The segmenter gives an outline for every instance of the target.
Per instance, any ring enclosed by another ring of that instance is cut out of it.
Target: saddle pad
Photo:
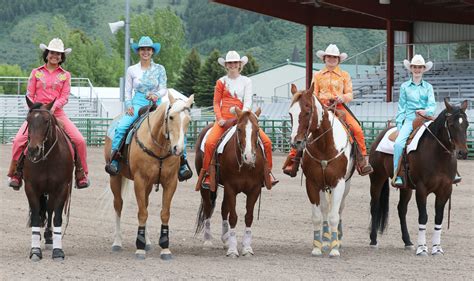
[[[395,142],[389,140],[390,133],[391,134],[398,129],[395,127],[387,131],[379,144],[376,149],[376,151],[394,155],[394,146]],[[416,150],[418,145],[419,140],[425,131],[427,126],[429,126],[432,122],[433,121],[428,121],[430,122],[425,123],[425,126],[421,126],[417,133],[416,134],[413,138],[413,139],[407,147],[407,153],[409,153]]]
[[[222,140],[217,148],[217,152],[218,154],[222,154],[225,147],[228,142],[235,132],[236,131],[236,127],[235,125],[228,130],[228,131],[224,136]],[[211,129],[207,131],[204,137],[200,148],[203,153],[205,150],[205,143],[209,134],[212,129],[211,127]],[[263,152],[264,146],[263,148],[263,143],[259,137],[259,143]]]
[[[126,139],[125,144],[130,144],[133,136],[136,131],[137,131],[141,124],[145,119],[148,115],[148,113],[147,113],[138,117],[127,130],[125,134],[126,135]],[[107,136],[112,140],[113,140],[115,134],[115,130],[118,125],[120,120],[124,113],[122,113],[113,120],[109,127],[107,132]]]

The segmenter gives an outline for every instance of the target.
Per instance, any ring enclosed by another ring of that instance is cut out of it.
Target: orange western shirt
[[[213,102],[215,115],[217,121],[235,118],[235,117],[230,111],[230,107],[237,107],[243,110],[251,110],[252,106],[252,83],[249,77],[241,75],[236,78],[232,79],[227,76],[221,77],[216,83]]]
[[[313,78],[314,88],[314,93],[320,100],[324,105],[329,105],[329,99],[334,99],[338,96],[342,97],[344,103],[350,102],[353,98],[352,87],[352,83],[351,78],[348,72],[341,70],[338,65],[333,71],[329,71],[326,67],[315,73]]]

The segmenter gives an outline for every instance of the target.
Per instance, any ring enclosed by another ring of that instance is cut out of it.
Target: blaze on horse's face
[[[256,158],[257,144],[259,132],[258,117],[262,111],[259,107],[255,113],[248,111],[243,111],[238,108],[235,108],[235,114],[238,118],[236,126],[237,126],[236,130],[238,141],[238,145],[241,151],[242,158],[244,163],[251,166],[255,166]]]
[[[44,105],[40,103],[32,103],[27,96],[26,98],[27,102],[29,109],[30,109],[26,119],[28,124],[28,143],[27,147],[28,151],[28,158],[31,159],[36,160],[40,157],[41,153],[44,149],[44,145],[51,132],[52,128],[52,121],[53,116],[50,111],[55,101]]]
[[[469,123],[465,112],[468,104],[466,100],[462,103],[460,107],[456,106],[452,106],[445,98],[446,114],[445,112],[446,120],[446,124],[448,132],[451,138],[452,143],[454,144],[455,148],[458,152],[458,158],[462,159],[466,159],[468,154],[467,143],[467,130]]]
[[[189,97],[187,102],[180,100],[174,99],[171,94],[167,94],[169,99],[171,107],[167,115],[165,122],[167,122],[169,136],[171,147],[171,153],[174,155],[179,156],[183,153],[184,149],[184,140],[189,124],[191,120],[190,113],[190,109],[194,101],[194,94]]]
[[[310,121],[312,117],[313,105],[312,98],[313,100],[313,92],[314,90],[313,83],[310,88],[311,89],[298,91],[295,85],[292,83],[291,90],[293,96],[289,111],[290,116],[291,120],[292,129],[291,134],[291,140],[290,145],[300,151],[304,149],[306,144],[306,140],[310,125],[312,125]]]

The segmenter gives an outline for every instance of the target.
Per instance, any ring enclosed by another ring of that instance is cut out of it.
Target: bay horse
[[[116,215],[116,223],[112,251],[118,251],[122,250],[122,241],[120,225],[123,202],[121,191],[125,179],[133,180],[136,199],[138,206],[138,231],[136,241],[136,259],[145,259],[147,250],[152,247],[147,233],[146,226],[148,215],[149,196],[154,184],[161,185],[163,190],[161,216],[161,227],[159,244],[162,249],[160,255],[161,259],[169,260],[173,257],[169,247],[169,224],[171,202],[178,184],[178,171],[180,164],[180,157],[183,153],[185,136],[190,120],[190,109],[194,100],[194,95],[190,96],[186,102],[175,98],[168,93],[169,102],[162,103],[156,110],[149,113],[135,134],[128,148],[128,160],[122,159],[120,165],[120,173],[115,176],[110,176],[110,187],[114,196],[114,207]],[[110,161],[111,153],[111,139],[106,137],[104,150],[106,162]]]
[[[235,113],[237,117],[237,122],[235,132],[227,143],[222,153],[216,161],[218,179],[218,183],[224,186],[224,195],[221,209],[222,221],[222,234],[221,238],[224,244],[228,248],[226,256],[235,258],[239,256],[235,228],[237,223],[236,198],[238,193],[243,193],[247,195],[246,206],[245,223],[246,227],[243,238],[241,252],[243,256],[250,256],[255,255],[251,246],[252,238],[251,228],[253,221],[253,215],[255,203],[260,195],[264,180],[264,156],[263,147],[259,144],[258,137],[260,129],[258,122],[258,117],[261,112],[260,108],[254,113],[250,111],[245,111],[235,108]],[[211,178],[211,190],[200,188],[201,204],[198,212],[196,234],[200,233],[204,228],[204,246],[212,245],[210,221],[216,203],[217,189],[213,190],[213,183]],[[203,158],[203,153],[200,148],[205,134],[212,126],[212,124],[200,132],[196,145],[196,153],[195,164],[197,172],[201,170]]]
[[[342,221],[341,217],[344,206],[344,202],[350,188],[350,181],[355,168],[354,148],[350,140],[347,130],[333,112],[324,107],[314,94],[314,84],[309,89],[299,91],[293,83],[291,87],[292,99],[289,111],[292,126],[291,137],[291,146],[299,151],[303,151],[302,164],[302,169],[306,179],[306,189],[308,197],[312,205],[312,218],[314,233],[312,256],[322,256],[324,252],[329,251],[329,257],[340,257],[339,249],[342,238]]]
[[[408,233],[406,219],[407,207],[412,195],[412,189],[415,189],[419,228],[416,255],[421,256],[428,256],[428,250],[426,243],[426,225],[428,218],[426,210],[426,204],[427,196],[431,193],[435,193],[435,223],[431,255],[439,255],[444,253],[441,246],[441,233],[445,204],[451,195],[453,182],[457,169],[457,156],[463,159],[467,159],[467,136],[468,120],[465,112],[468,104],[466,99],[460,106],[451,105],[446,98],[444,103],[446,107],[428,127],[419,140],[418,148],[407,155],[409,171],[406,177],[407,188],[400,189],[400,196],[398,206],[398,213],[401,227],[402,237],[406,249],[413,249],[413,244]],[[390,127],[380,133],[371,147],[370,154],[370,162],[375,171],[370,176],[371,209],[370,244],[373,248],[378,246],[377,237],[377,231],[383,233],[387,224],[389,209],[389,177],[393,177],[393,155],[377,151],[375,150]]]
[[[32,229],[32,241],[30,255],[31,261],[38,261],[42,259],[41,240],[40,228],[45,226],[47,220],[47,225],[44,232],[45,244],[46,249],[52,249],[52,258],[59,261],[64,260],[65,256],[62,246],[62,213],[65,207],[69,216],[67,207],[71,193],[74,165],[72,149],[66,135],[58,126],[58,122],[52,112],[50,111],[55,101],[44,105],[40,103],[33,103],[26,97],[29,110],[26,120],[28,124],[28,134],[27,153],[25,159],[23,172],[25,184],[25,192],[28,199],[30,211],[29,225]],[[54,222],[52,217],[54,211]]]

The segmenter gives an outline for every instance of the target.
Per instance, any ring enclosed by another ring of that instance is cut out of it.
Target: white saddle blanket
[[[396,126],[386,132],[384,136],[379,144],[376,149],[376,151],[394,155],[394,145],[396,143],[390,140],[389,139],[390,134],[397,130]],[[430,121],[420,127],[420,128],[409,145],[407,147],[407,153],[409,153],[416,150],[418,145],[419,140],[425,131],[426,127],[430,125],[432,121]]]
[[[234,134],[236,130],[236,126],[234,125],[225,136],[217,148],[217,153],[221,155],[226,145],[230,139]],[[203,153],[205,150],[205,144],[207,140],[207,138],[210,133],[212,129],[211,127],[206,133],[201,144],[200,148]],[[259,143],[263,151],[264,148],[261,140],[259,137]]]

